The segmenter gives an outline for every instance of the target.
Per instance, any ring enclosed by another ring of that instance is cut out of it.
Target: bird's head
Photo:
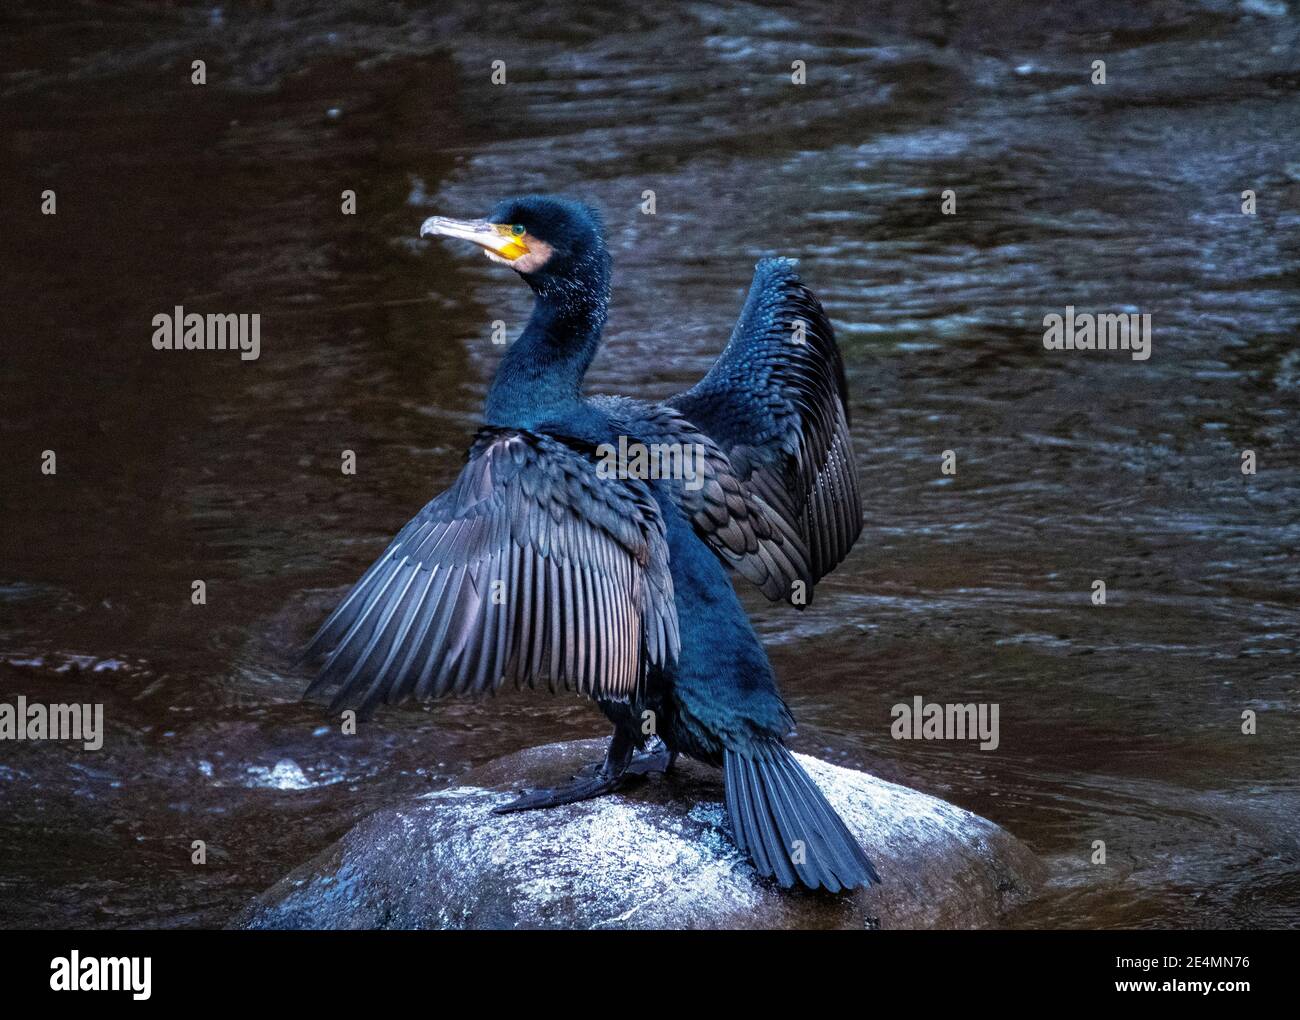
[[[461,220],[438,216],[430,217],[421,225],[420,236],[440,235],[469,241],[482,247],[490,260],[515,268],[537,291],[548,291],[553,284],[590,284],[597,278],[604,282],[608,275],[608,255],[605,248],[603,223],[598,212],[586,204],[563,198],[533,195],[501,201],[485,220]]]

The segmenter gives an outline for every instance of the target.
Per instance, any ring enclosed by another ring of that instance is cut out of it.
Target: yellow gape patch
[[[489,257],[508,265],[521,273],[529,273],[536,272],[549,261],[553,253],[552,246],[526,233],[520,237],[511,236],[510,248],[518,247],[521,253],[512,255],[507,253],[510,249],[502,249],[500,258],[490,251]]]
[[[507,261],[512,261],[529,252],[529,248],[525,240],[525,228],[521,225],[496,224],[496,231],[507,239],[507,243],[498,249],[498,254]]]

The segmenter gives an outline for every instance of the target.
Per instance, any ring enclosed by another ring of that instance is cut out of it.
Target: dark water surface
[[[601,717],[579,699],[509,694],[487,703],[390,710],[348,739],[298,696],[305,679],[287,661],[321,616],[405,520],[455,476],[500,348],[489,342],[492,319],[520,328],[529,294],[512,275],[468,251],[414,240],[425,215],[480,216],[505,194],[566,191],[603,207],[616,260],[615,302],[593,389],[665,397],[702,375],[727,336],[757,257],[793,254],[832,315],[847,361],[867,520],[862,541],[802,615],[746,596],[800,724],[799,749],[909,784],[988,816],[1030,844],[1050,864],[1050,889],[1008,923],[1021,926],[1290,926],[1300,923],[1300,611],[1299,284],[1300,25],[1284,3],[1035,4],[693,5],[660,10],[559,1],[537,4],[474,3],[461,12],[383,4],[182,6],[6,4],[0,45],[4,464],[0,573],[0,699],[103,702],[109,733],[97,754],[54,743],[0,744],[0,925],[219,926],[250,897],[378,807],[450,784],[474,764],[532,743],[604,733]],[[1066,307],[1152,314],[1153,357],[1043,350],[1042,316]],[[151,317],[179,304],[192,311],[261,313],[262,356],[152,350]],[[1000,704],[1001,746],[893,740],[889,709],[914,698]],[[341,190],[357,191],[359,215],[340,215]],[[188,83],[194,58],[207,60],[208,85]],[[938,214],[943,189],[957,191],[957,216]],[[57,191],[57,216],[38,214],[44,189]],[[508,86],[489,84],[494,59],[507,61]],[[207,581],[208,605],[190,605],[193,579]],[[789,83],[793,59],[807,61],[808,85]],[[940,475],[941,451],[957,452],[957,476]],[[357,451],[357,475],[339,472],[341,450]],[[57,476],[39,474],[44,449],[57,451]],[[1241,475],[1241,450],[1257,452],[1258,474]],[[207,866],[189,863],[194,839],[209,845]],[[1107,581],[1108,605],[1089,602],[1095,578]],[[1242,711],[1258,713],[1258,735],[1241,734]],[[1258,215],[1240,214],[1246,188],[1257,191]],[[643,190],[656,192],[657,216],[640,214]],[[1106,841],[1107,864],[1089,864],[1094,840]],[[1099,57],[1109,84],[1087,81]]]

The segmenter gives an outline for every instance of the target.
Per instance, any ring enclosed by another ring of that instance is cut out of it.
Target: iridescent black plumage
[[[668,767],[677,752],[724,767],[727,808],[737,840],[763,875],[837,892],[879,880],[866,855],[782,742],[794,728],[769,664],[727,577],[724,563],[775,599],[799,599],[843,558],[861,530],[861,510],[848,435],[844,372],[829,321],[786,259],[760,262],[742,316],[721,358],[700,384],[663,405],[581,394],[582,378],[597,349],[608,305],[610,265],[599,217],[585,205],[534,196],[502,203],[488,221],[429,220],[430,231],[473,240],[518,270],[537,295],[532,317],[498,369],[486,402],[485,421],[458,480],[408,524],[325,622],[307,652],[325,661],[311,691],[338,686],[334,704],[360,706],[496,690],[504,682],[570,687],[594,698],[616,727],[605,763],[570,787],[527,795],[502,810],[549,806],[610,792],[631,775]],[[647,445],[668,444],[703,452],[693,479],[613,476],[599,468],[601,449],[621,439]],[[654,740],[643,732],[646,718],[654,720]]]
[[[808,550],[812,581],[819,580],[843,559],[861,532],[862,510],[848,429],[847,390],[843,366],[832,327],[815,295],[799,281],[792,259],[772,258],[760,262],[729,344],[704,378],[693,388],[668,402],[710,435],[729,456],[737,475],[797,529]]]

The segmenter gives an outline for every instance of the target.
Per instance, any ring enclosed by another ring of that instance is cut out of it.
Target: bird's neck
[[[534,284],[536,299],[531,315],[520,337],[506,350],[487,395],[485,417],[488,424],[509,427],[531,427],[565,413],[580,404],[582,380],[598,348],[608,306],[608,274],[603,272],[595,279]]]

